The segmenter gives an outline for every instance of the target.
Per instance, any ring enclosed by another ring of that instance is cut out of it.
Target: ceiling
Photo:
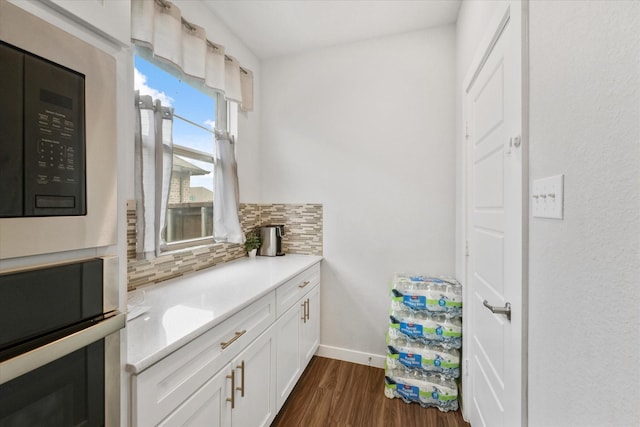
[[[454,23],[462,0],[241,0],[205,0],[207,5],[247,46],[256,55],[261,59],[298,53],[314,49],[407,32]]]

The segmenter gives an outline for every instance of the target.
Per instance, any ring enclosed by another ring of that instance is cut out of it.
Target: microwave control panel
[[[66,216],[86,215],[85,114],[85,83],[83,75],[4,43],[0,42],[0,62],[4,65],[0,69],[0,116],[9,119],[0,121],[0,187],[0,217]]]

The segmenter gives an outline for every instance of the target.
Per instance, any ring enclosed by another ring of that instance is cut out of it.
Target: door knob
[[[487,308],[493,313],[498,314],[502,314],[506,315],[507,319],[511,321],[511,305],[508,301],[504,307],[496,307],[489,304],[487,300],[483,300],[483,305]]]

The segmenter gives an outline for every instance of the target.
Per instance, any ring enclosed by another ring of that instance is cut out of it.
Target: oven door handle
[[[9,359],[0,363],[0,385],[67,355],[124,328],[126,321],[126,314],[116,311],[114,315],[99,322],[89,327],[42,346]]]

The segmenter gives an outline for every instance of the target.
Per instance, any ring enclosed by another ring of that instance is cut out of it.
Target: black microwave
[[[87,214],[86,193],[85,124],[85,79],[84,75],[0,41],[0,135],[0,218],[55,216],[78,216]]]

